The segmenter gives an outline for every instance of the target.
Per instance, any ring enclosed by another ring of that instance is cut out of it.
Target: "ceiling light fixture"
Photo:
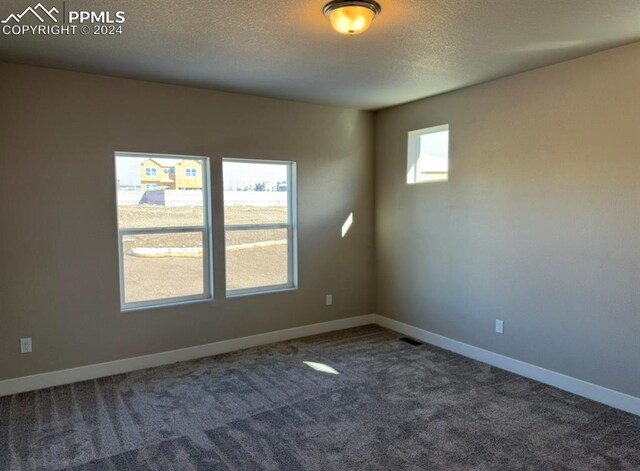
[[[338,33],[352,35],[359,34],[367,30],[370,26],[373,20],[381,11],[381,7],[376,1],[370,0],[334,0],[325,5],[323,9],[324,15],[329,17],[332,26]]]

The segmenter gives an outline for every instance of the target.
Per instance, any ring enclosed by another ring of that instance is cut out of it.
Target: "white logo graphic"
[[[126,20],[126,12],[122,11],[100,10],[66,10],[66,2],[62,1],[62,14],[57,7],[46,8],[42,3],[27,7],[22,13],[12,13],[0,22],[0,30],[2,35],[15,36],[36,35],[41,36],[113,36],[123,34],[123,25]]]
[[[42,23],[46,22],[45,21],[43,13],[45,14],[55,22],[57,23],[58,19],[53,15],[59,13],[58,9],[54,7],[48,10],[39,2],[35,7],[29,7],[24,10],[21,14],[11,14],[5,19],[0,22],[5,24],[12,20],[19,23],[24,16],[30,12]]]

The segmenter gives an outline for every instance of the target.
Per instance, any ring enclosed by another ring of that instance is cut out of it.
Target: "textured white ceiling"
[[[409,101],[640,40],[640,0],[379,0],[383,10],[369,31],[359,36],[349,37],[335,34],[321,11],[325,0],[212,0],[208,1],[148,0],[66,0],[66,9],[123,10],[127,15],[123,36],[112,37],[0,36],[0,60],[157,81],[182,84],[318,103],[375,109]],[[34,4],[38,0],[3,0],[0,4],[0,18]],[[62,7],[62,0],[41,0],[46,7]]]

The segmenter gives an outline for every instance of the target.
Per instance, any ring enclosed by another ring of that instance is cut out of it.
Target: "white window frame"
[[[204,170],[203,179],[203,226],[156,227],[144,228],[119,228],[119,217],[117,212],[119,267],[120,289],[120,304],[122,312],[144,309],[161,307],[214,300],[213,277],[211,208],[210,203],[211,199],[210,168],[210,158],[203,156],[190,156],[171,154],[154,154],[131,152],[114,152],[114,166],[116,173],[116,212],[118,211],[117,188],[117,158],[121,157],[128,158],[147,158],[190,159],[200,161]],[[198,295],[182,296],[135,302],[126,302],[124,267],[123,240],[125,236],[130,235],[189,233],[196,233],[201,232],[202,237],[203,257],[203,293]]]
[[[272,285],[231,290],[226,287],[226,297],[229,298],[293,290],[298,289],[298,267],[297,234],[298,230],[297,211],[297,173],[295,161],[264,160],[258,159],[232,158],[223,158],[223,162],[257,164],[287,165],[287,199],[288,219],[287,223],[260,224],[239,224],[225,225],[225,261],[226,259],[226,232],[232,231],[268,230],[287,229],[287,242],[288,282],[284,284]],[[225,285],[226,283],[226,268],[225,270]]]
[[[157,175],[157,168],[153,167],[146,167],[145,170],[145,176],[150,177],[156,177]]]
[[[447,170],[445,178],[434,180],[421,180],[420,178],[418,161],[420,156],[420,137],[425,135],[447,131],[449,142],[449,150],[447,156],[447,162],[450,158],[450,128],[449,124],[444,124],[408,132],[407,159],[407,184],[435,183],[448,181],[449,177],[449,170]],[[432,172],[440,174],[444,172]]]

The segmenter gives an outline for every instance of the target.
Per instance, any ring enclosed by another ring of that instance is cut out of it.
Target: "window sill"
[[[199,303],[209,302],[213,301],[213,297],[208,297],[206,298],[202,298],[163,303],[161,304],[150,304],[127,306],[121,306],[121,312],[124,313],[145,310],[168,308],[172,307],[181,306]]]
[[[298,287],[293,287],[289,286],[288,287],[262,288],[258,289],[227,291],[226,294],[227,299],[236,298],[250,296],[289,292],[298,290]]]

